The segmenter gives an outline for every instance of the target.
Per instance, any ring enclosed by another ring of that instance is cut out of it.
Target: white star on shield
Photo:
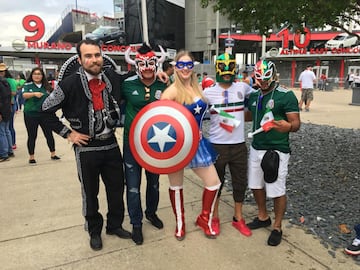
[[[167,126],[162,129],[159,129],[156,125],[152,125],[153,129],[153,130],[155,134],[152,138],[148,140],[148,143],[157,143],[159,147],[161,152],[163,152],[165,144],[168,142],[176,142],[176,140],[170,136],[168,134],[171,126],[169,123]]]
[[[198,105],[194,108],[195,114],[200,114],[200,112],[202,108],[203,107],[201,107],[197,104]]]

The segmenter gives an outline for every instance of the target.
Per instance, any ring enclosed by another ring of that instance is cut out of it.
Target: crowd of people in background
[[[16,133],[14,123],[16,113],[20,111],[24,111],[24,121],[28,134],[27,146],[29,154],[29,164],[35,165],[36,161],[34,157],[34,152],[38,126],[40,125],[46,138],[51,153],[50,160],[57,160],[61,159],[55,153],[55,142],[53,137],[52,130],[47,127],[43,120],[41,112],[41,105],[44,98],[54,89],[51,84],[51,81],[48,81],[42,68],[38,67],[33,68],[26,79],[25,75],[21,72],[16,72],[16,79],[14,79],[12,74],[9,70],[5,63],[0,63],[1,93],[2,97],[0,101],[0,106],[1,110],[0,115],[1,119],[0,144],[0,162],[7,161],[16,156],[13,151],[17,149],[16,138]],[[7,99],[3,94],[10,89],[10,104],[8,104]]]

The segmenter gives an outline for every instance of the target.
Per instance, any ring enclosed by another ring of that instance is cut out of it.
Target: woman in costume
[[[200,133],[201,131],[202,121],[207,110],[207,102],[197,81],[196,74],[193,70],[194,64],[194,59],[190,52],[184,51],[180,51],[176,56],[174,61],[175,69],[174,75],[175,79],[173,84],[165,90],[162,95],[161,99],[173,100],[185,106],[194,116],[199,126]],[[215,168],[213,164],[216,158],[216,153],[211,147],[208,141],[200,135],[200,139],[198,149],[194,157],[188,166],[194,171],[196,175],[200,177],[204,183],[204,188],[202,202],[202,210],[196,221],[196,225],[202,229],[207,237],[212,238],[216,238],[216,234],[213,227],[213,214],[214,206],[220,185],[220,181]],[[183,186],[184,168],[168,175],[170,184],[169,191],[170,199],[176,219],[176,226],[175,237],[179,240],[183,240],[185,236],[184,202],[183,195]]]

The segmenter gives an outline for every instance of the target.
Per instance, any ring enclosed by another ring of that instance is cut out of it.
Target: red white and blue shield
[[[129,136],[129,142],[132,153],[136,160],[142,167],[151,172],[161,174],[166,174],[175,172],[187,166],[190,162],[197,150],[199,143],[199,129],[196,121],[192,114],[183,106],[176,102],[168,100],[161,100],[150,103],[139,111],[131,125]]]

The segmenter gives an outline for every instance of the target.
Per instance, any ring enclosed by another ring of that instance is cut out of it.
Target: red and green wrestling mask
[[[256,84],[263,90],[271,89],[270,88],[276,81],[277,77],[275,64],[271,61],[263,60],[261,60],[256,63],[254,70],[255,77],[256,81]]]
[[[141,79],[143,78],[143,73],[146,72],[152,72],[154,75],[154,79],[160,63],[164,61],[166,56],[164,51],[162,47],[160,45],[159,47],[161,51],[161,56],[162,57],[158,58],[155,53],[148,45],[144,44],[138,49],[138,50],[134,60],[130,58],[130,47],[125,53],[125,60],[130,64],[135,66],[136,70],[136,72]]]

